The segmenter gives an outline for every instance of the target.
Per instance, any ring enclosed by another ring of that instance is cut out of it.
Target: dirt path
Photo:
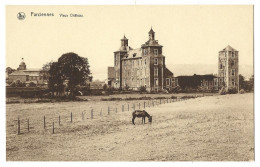
[[[57,134],[52,135],[50,131],[43,131],[35,133],[28,133],[21,135],[7,135],[7,160],[32,160],[43,161],[47,160],[60,161],[131,161],[235,161],[245,161],[254,160],[254,129],[253,106],[253,94],[241,94],[236,95],[213,96],[166,104],[153,108],[147,108],[147,110],[153,117],[153,123],[142,125],[140,119],[136,119],[136,125],[131,125],[131,112],[119,112],[113,115],[108,115],[92,120],[80,121],[70,125],[66,123],[57,129]]]

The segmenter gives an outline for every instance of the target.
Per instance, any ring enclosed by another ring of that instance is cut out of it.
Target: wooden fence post
[[[91,109],[91,119],[93,119],[93,109]]]
[[[140,108],[140,102],[139,104],[139,110]]]
[[[20,120],[18,115],[18,136],[20,133]]]
[[[129,103],[128,105],[128,112],[129,110]]]
[[[84,113],[82,111],[82,119],[84,122]]]
[[[161,103],[161,98],[160,100],[160,105]]]
[[[124,112],[124,105],[122,105],[122,112]]]
[[[144,103],[144,110],[145,108],[145,101]]]
[[[72,121],[72,111],[71,113],[71,123]]]
[[[110,115],[110,109],[108,105],[108,115]]]
[[[45,116],[44,117],[44,130],[46,127]]]
[[[28,125],[27,130],[28,128],[28,133],[30,129],[29,122],[29,118],[27,121]]]
[[[60,125],[60,114],[59,116],[59,127]]]
[[[54,121],[53,123],[53,135],[54,133]]]

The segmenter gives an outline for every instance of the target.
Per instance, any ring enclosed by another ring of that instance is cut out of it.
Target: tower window
[[[146,59],[144,59],[144,63],[146,66]]]
[[[232,53],[232,57],[236,56],[235,55],[233,51]]]
[[[158,55],[158,49],[154,49],[154,54],[157,55]]]
[[[233,60],[231,63],[231,66],[234,66],[235,62]]]
[[[154,75],[157,76],[158,74],[158,68],[156,66],[154,69]]]
[[[147,53],[147,51],[144,49],[143,51],[145,56]]]
[[[154,58],[154,65],[158,65],[158,58]]]
[[[232,81],[232,85],[235,86],[235,82],[233,78]]]
[[[155,78],[154,81],[155,86],[158,86],[158,78]]]
[[[224,68],[223,67],[221,63],[220,65],[220,69]]]
[[[235,69],[232,69],[232,76],[236,75],[235,74]]]

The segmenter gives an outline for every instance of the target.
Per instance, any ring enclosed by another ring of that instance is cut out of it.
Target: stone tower
[[[235,88],[238,92],[239,90],[239,52],[230,46],[228,45],[227,47],[220,51],[219,52],[218,71],[219,83],[224,86],[226,90]]]
[[[158,43],[158,40],[155,40],[155,33],[151,27],[151,29],[148,33],[149,37],[149,40],[142,45],[142,54],[143,59],[147,59],[148,61],[147,65],[149,70],[148,72],[150,73],[149,82],[148,88],[152,91],[164,90],[164,80],[165,62],[165,58],[162,54],[162,48],[163,46]]]
[[[125,34],[121,40],[121,46],[118,50],[114,52],[114,62],[115,82],[114,86],[115,88],[119,88],[122,87],[122,61],[121,61],[124,55],[130,50],[131,50],[131,47],[128,46],[128,40],[125,36]]]

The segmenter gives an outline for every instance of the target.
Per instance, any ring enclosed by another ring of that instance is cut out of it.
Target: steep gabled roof
[[[151,31],[150,29],[149,34],[154,33],[155,33],[152,28],[151,26]]]
[[[173,73],[166,67],[165,71],[165,75],[166,77],[169,76],[173,76]]]

